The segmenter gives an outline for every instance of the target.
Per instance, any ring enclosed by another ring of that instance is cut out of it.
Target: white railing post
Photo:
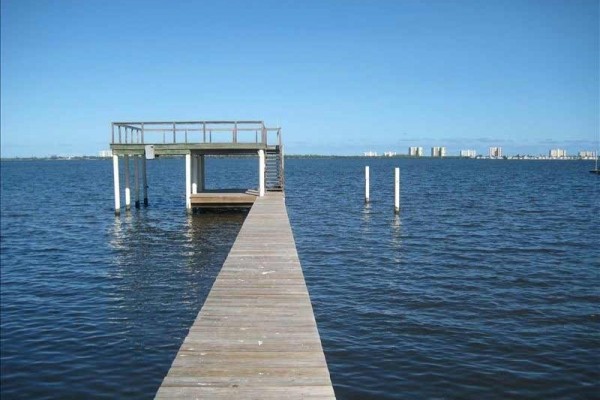
[[[114,192],[115,210],[115,214],[118,215],[120,214],[120,193],[119,170],[119,166],[118,155],[113,155],[113,163],[114,185]]]

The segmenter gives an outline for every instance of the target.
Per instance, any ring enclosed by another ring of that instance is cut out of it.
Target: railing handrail
[[[163,144],[167,143],[166,133],[171,132],[173,136],[169,143],[171,144],[190,143],[255,143],[269,145],[268,141],[269,133],[276,132],[276,145],[281,147],[282,143],[280,127],[274,128],[266,127],[263,121],[243,120],[232,120],[230,121],[220,120],[218,121],[164,121],[114,122],[111,124],[112,132],[112,144],[160,144],[160,141],[152,142],[146,142],[144,133],[149,132],[156,133],[163,132]],[[232,136],[230,141],[213,141],[213,132],[230,132]],[[238,132],[252,132],[255,131],[255,138],[254,142],[245,141],[240,142],[238,138]],[[188,133],[197,132],[201,133],[201,140],[195,140],[189,141]],[[184,141],[178,140],[177,135],[178,132],[185,132]],[[221,125],[230,125],[230,127],[224,127]],[[149,125],[154,127],[149,129]],[[260,141],[258,132],[260,131]]]
[[[205,121],[151,121],[129,122],[113,122],[113,124],[118,125],[139,125],[144,124],[144,125],[167,124],[221,124],[259,124],[263,125],[265,121],[245,121],[247,120],[213,121],[207,120]]]

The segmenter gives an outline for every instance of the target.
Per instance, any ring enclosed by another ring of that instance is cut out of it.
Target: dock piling
[[[369,166],[365,166],[365,203],[368,203],[370,200],[370,173]]]
[[[119,170],[119,166],[118,155],[113,155],[113,165],[114,185],[114,189],[115,211],[115,215],[120,215],[120,193]]]
[[[125,154],[127,155],[124,155],[125,169],[125,205],[126,211],[130,210],[131,197],[130,188],[130,176],[129,159],[129,155]]]
[[[395,214],[399,214],[400,210],[400,170],[399,168],[395,168],[395,185],[394,208]]]
[[[141,158],[137,155],[134,155],[134,177],[135,183],[134,181],[135,187],[135,208],[139,209],[140,207],[140,194],[139,173],[139,158]]]
[[[187,153],[189,154],[185,154],[185,176],[186,182],[185,180],[186,196],[186,210],[191,213],[191,154]]]
[[[147,207],[148,205],[148,196],[147,173],[147,169],[146,162],[147,162],[145,154],[142,157],[142,166],[143,186],[143,198],[144,206]]]
[[[198,168],[199,160],[197,156],[192,156],[191,172],[192,178],[192,194],[197,194],[198,190],[198,177],[199,179]]]

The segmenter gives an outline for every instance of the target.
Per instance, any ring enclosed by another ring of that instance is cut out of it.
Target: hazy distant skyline
[[[1,156],[94,155],[108,147],[111,120],[264,119],[269,125],[282,125],[288,154],[360,154],[367,150],[406,153],[409,146],[446,146],[450,154],[472,148],[485,155],[489,146],[501,146],[506,154],[545,154],[551,148],[565,148],[571,155],[581,150],[596,150],[600,139],[599,4],[596,0],[482,1],[261,1],[257,2],[143,1],[53,1],[1,0]]]

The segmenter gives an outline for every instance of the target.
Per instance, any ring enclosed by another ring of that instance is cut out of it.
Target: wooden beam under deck
[[[166,156],[183,155],[193,153],[199,154],[222,155],[238,155],[242,154],[255,155],[258,150],[278,149],[278,146],[259,143],[164,143],[166,144],[159,143],[157,144],[147,144],[154,146],[154,152],[156,156]],[[137,154],[144,154],[146,144],[140,144],[131,143],[129,144],[111,144],[110,147],[114,155]]]
[[[282,193],[268,193],[263,197],[258,197],[249,213],[212,289],[173,362],[171,367],[156,395],[157,399],[184,398],[237,399],[334,399],[335,396],[316,324],[310,299],[299,260]]]

